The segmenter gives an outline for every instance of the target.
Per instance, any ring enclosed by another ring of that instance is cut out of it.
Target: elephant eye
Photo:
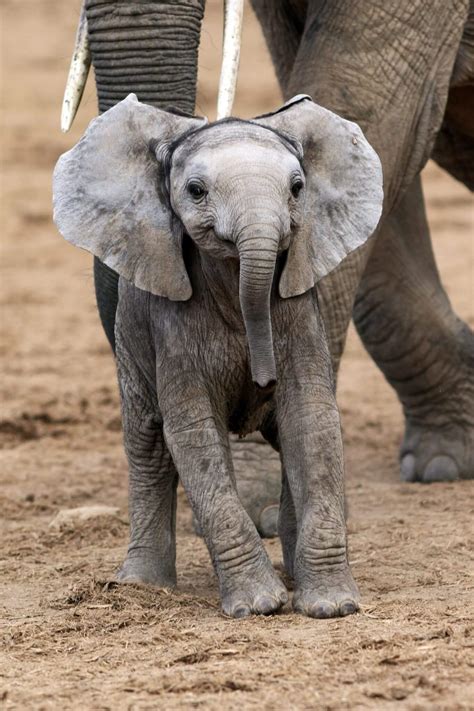
[[[298,198],[299,195],[304,186],[304,184],[301,178],[300,177],[296,177],[292,182],[291,188],[291,192],[294,198]]]
[[[189,194],[190,194],[194,201],[200,201],[207,193],[204,187],[200,182],[196,181],[190,181],[187,186],[187,190]]]

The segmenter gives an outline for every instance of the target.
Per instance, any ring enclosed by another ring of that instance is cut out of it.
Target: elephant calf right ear
[[[283,298],[299,295],[312,288],[320,280],[337,268],[342,261],[367,241],[376,229],[382,212],[383,200],[383,178],[380,160],[357,125],[316,104],[308,96],[297,96],[282,107],[279,111],[255,120],[261,124],[282,132],[299,141],[303,150],[303,165],[306,177],[305,203],[306,207],[304,222],[291,242],[285,267],[280,280],[279,291]]]
[[[123,101],[92,121],[83,137],[73,149],[61,156],[55,168],[53,180],[54,220],[65,239],[97,256],[100,260],[140,288],[172,300],[188,300],[192,292],[182,255],[181,235],[173,231],[170,208],[161,194],[158,183],[160,147],[174,140],[184,133],[203,125],[205,119],[189,118],[169,113],[138,102],[132,93]]]

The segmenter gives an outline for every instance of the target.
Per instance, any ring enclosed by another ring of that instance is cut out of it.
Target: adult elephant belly
[[[467,186],[470,190],[474,192],[474,70],[469,84],[451,88],[449,93],[447,106],[442,127],[437,137],[432,158],[442,167]]]
[[[155,2],[151,0],[144,2],[122,2],[98,0],[88,0],[86,4],[89,43],[95,75],[99,109],[102,113],[123,99],[131,92],[135,93],[140,101],[162,108],[174,107],[191,114],[195,111],[198,51],[204,3],[196,0],[181,0],[173,2]],[[115,350],[114,326],[118,295],[118,274],[94,258],[94,279],[97,303],[102,325],[111,346]]]

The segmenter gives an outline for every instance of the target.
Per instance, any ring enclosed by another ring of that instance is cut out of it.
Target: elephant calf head
[[[276,379],[270,312],[270,298],[277,254],[287,250],[287,258],[279,281],[279,294],[284,299],[305,293],[371,236],[380,217],[383,197],[380,162],[357,126],[314,104],[308,97],[296,97],[277,112],[251,121],[228,119],[210,125],[203,119],[175,115],[138,102],[133,94],[92,122],[82,140],[58,161],[54,177],[55,220],[65,239],[87,250],[141,289],[172,300],[186,301],[193,293],[182,255],[182,237],[187,233],[201,251],[220,259],[240,259],[240,301],[249,344],[252,376],[258,388],[270,388]]]

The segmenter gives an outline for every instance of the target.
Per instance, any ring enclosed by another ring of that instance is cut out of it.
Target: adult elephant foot
[[[402,481],[429,483],[462,479],[474,479],[474,405],[472,392],[467,392],[465,397],[453,398],[450,408],[445,410],[444,415],[445,425],[434,425],[433,419],[425,424],[407,419],[405,435],[400,451],[400,472]],[[470,373],[471,380],[474,374]]]
[[[431,246],[419,176],[410,187],[397,208],[385,221],[361,282],[354,311],[354,319],[365,346],[397,393],[403,407],[406,419],[406,430],[400,453],[401,478],[405,481],[432,482],[474,478],[474,333],[454,313],[440,281]]]

